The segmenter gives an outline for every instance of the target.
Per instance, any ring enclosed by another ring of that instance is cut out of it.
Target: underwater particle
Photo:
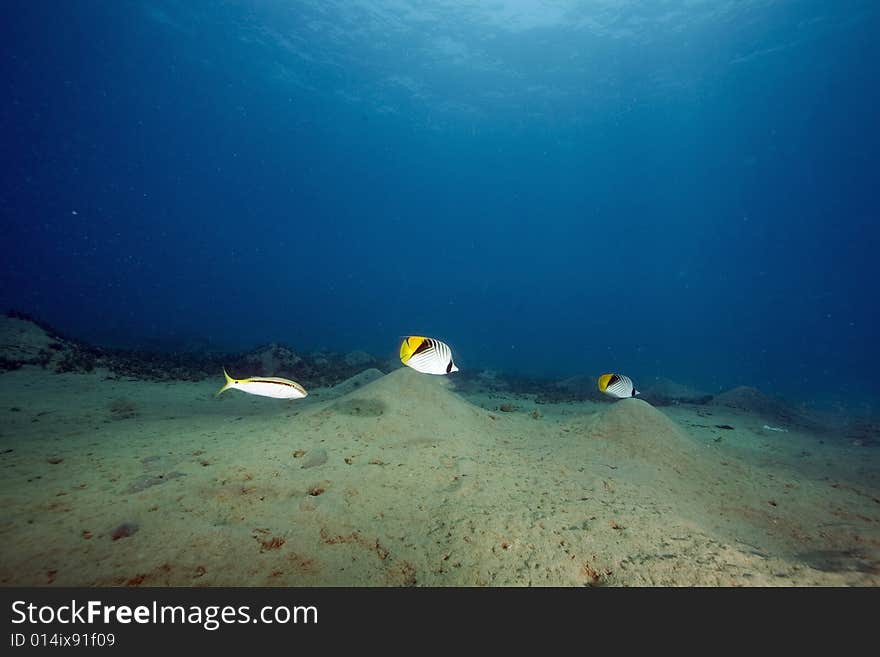
[[[139,531],[139,526],[135,523],[130,523],[123,523],[118,526],[112,531],[111,536],[112,540],[116,541],[120,539],[130,537]]]
[[[243,379],[233,379],[224,368],[223,372],[227,383],[216,393],[217,397],[229,389],[236,389],[249,394],[280,399],[300,399],[305,397],[309,394],[300,384],[290,380],[278,377],[254,377]]]
[[[400,348],[400,359],[403,364],[421,373],[437,375],[444,375],[460,371],[453,361],[451,348],[443,342],[436,339],[420,336],[408,336],[403,339]]]

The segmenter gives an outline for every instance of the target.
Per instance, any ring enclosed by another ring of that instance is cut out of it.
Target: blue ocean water
[[[5,3],[0,71],[3,148],[0,206],[5,257],[0,264],[0,305],[29,312],[73,336],[100,344],[169,347],[202,342],[221,348],[243,348],[275,340],[299,349],[364,350],[393,357],[402,334],[434,335],[452,345],[461,369],[492,368],[550,378],[619,370],[644,383],[661,376],[710,391],[743,384],[806,401],[876,408],[880,354],[876,341],[878,261],[880,6],[871,0],[766,2],[568,0],[223,2],[186,0],[49,2],[17,0]]]

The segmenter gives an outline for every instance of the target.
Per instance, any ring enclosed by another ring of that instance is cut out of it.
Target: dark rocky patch
[[[10,311],[6,316],[32,323],[45,332],[41,343],[49,345],[36,352],[29,352],[26,358],[14,356],[18,352],[0,353],[0,372],[17,369],[25,365],[38,365],[59,373],[75,372],[86,373],[105,367],[113,378],[128,378],[153,381],[198,381],[215,378],[221,383],[224,366],[236,378],[256,376],[278,376],[293,379],[308,388],[329,387],[342,382],[371,367],[387,371],[391,364],[364,352],[339,353],[325,352],[298,355],[291,348],[281,344],[264,345],[246,352],[233,352],[204,348],[198,351],[155,351],[144,349],[123,349],[90,345],[61,335],[58,331],[20,312]]]
[[[113,541],[132,536],[139,531],[139,526],[135,523],[126,522],[119,525],[111,532],[111,537]]]

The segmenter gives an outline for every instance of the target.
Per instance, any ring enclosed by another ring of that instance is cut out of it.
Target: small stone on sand
[[[115,541],[124,538],[133,536],[139,530],[139,526],[134,523],[123,523],[118,526],[112,531],[111,536],[112,540]]]
[[[318,449],[309,452],[307,456],[304,460],[301,467],[304,469],[316,467],[323,465],[328,459],[328,455],[326,449]]]

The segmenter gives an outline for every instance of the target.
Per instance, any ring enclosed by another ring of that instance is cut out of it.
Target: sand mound
[[[371,383],[385,376],[383,372],[375,368],[370,368],[357,374],[334,386],[327,391],[327,397],[330,398],[340,397],[358,390]]]
[[[781,400],[771,398],[758,390],[754,388],[746,386],[740,386],[717,395],[713,400],[713,404],[751,412],[775,412],[784,407]]]
[[[707,393],[667,379],[659,379],[648,388],[642,392],[642,399],[656,406],[670,405],[683,403],[692,404],[705,404],[712,400],[712,395]]]
[[[53,352],[63,347],[62,343],[34,323],[20,318],[5,316],[0,319],[0,358],[11,363],[43,365],[51,359]]]
[[[9,315],[0,317],[0,372],[19,368],[25,365],[34,365],[51,368],[57,371],[64,371],[67,364],[72,358],[77,349],[75,345],[63,339],[52,331],[27,318]]]
[[[408,368],[402,368],[349,392],[331,403],[326,410],[332,413],[361,418],[372,418],[373,422],[366,427],[358,426],[359,430],[366,428],[374,435],[401,435],[411,442],[434,442],[438,440],[461,437],[486,430],[493,423],[485,412],[466,401],[450,390],[450,382],[442,378],[420,374]]]
[[[796,425],[806,428],[817,430],[821,428],[820,424],[808,416],[806,412],[795,407],[781,399],[768,396],[753,387],[741,386],[717,395],[712,401],[711,404],[735,409],[762,417],[773,424],[788,425]]]
[[[589,437],[606,441],[612,449],[629,458],[635,458],[665,467],[681,468],[693,466],[698,456],[698,446],[675,422],[649,404],[639,399],[624,399],[591,417],[588,426]]]

